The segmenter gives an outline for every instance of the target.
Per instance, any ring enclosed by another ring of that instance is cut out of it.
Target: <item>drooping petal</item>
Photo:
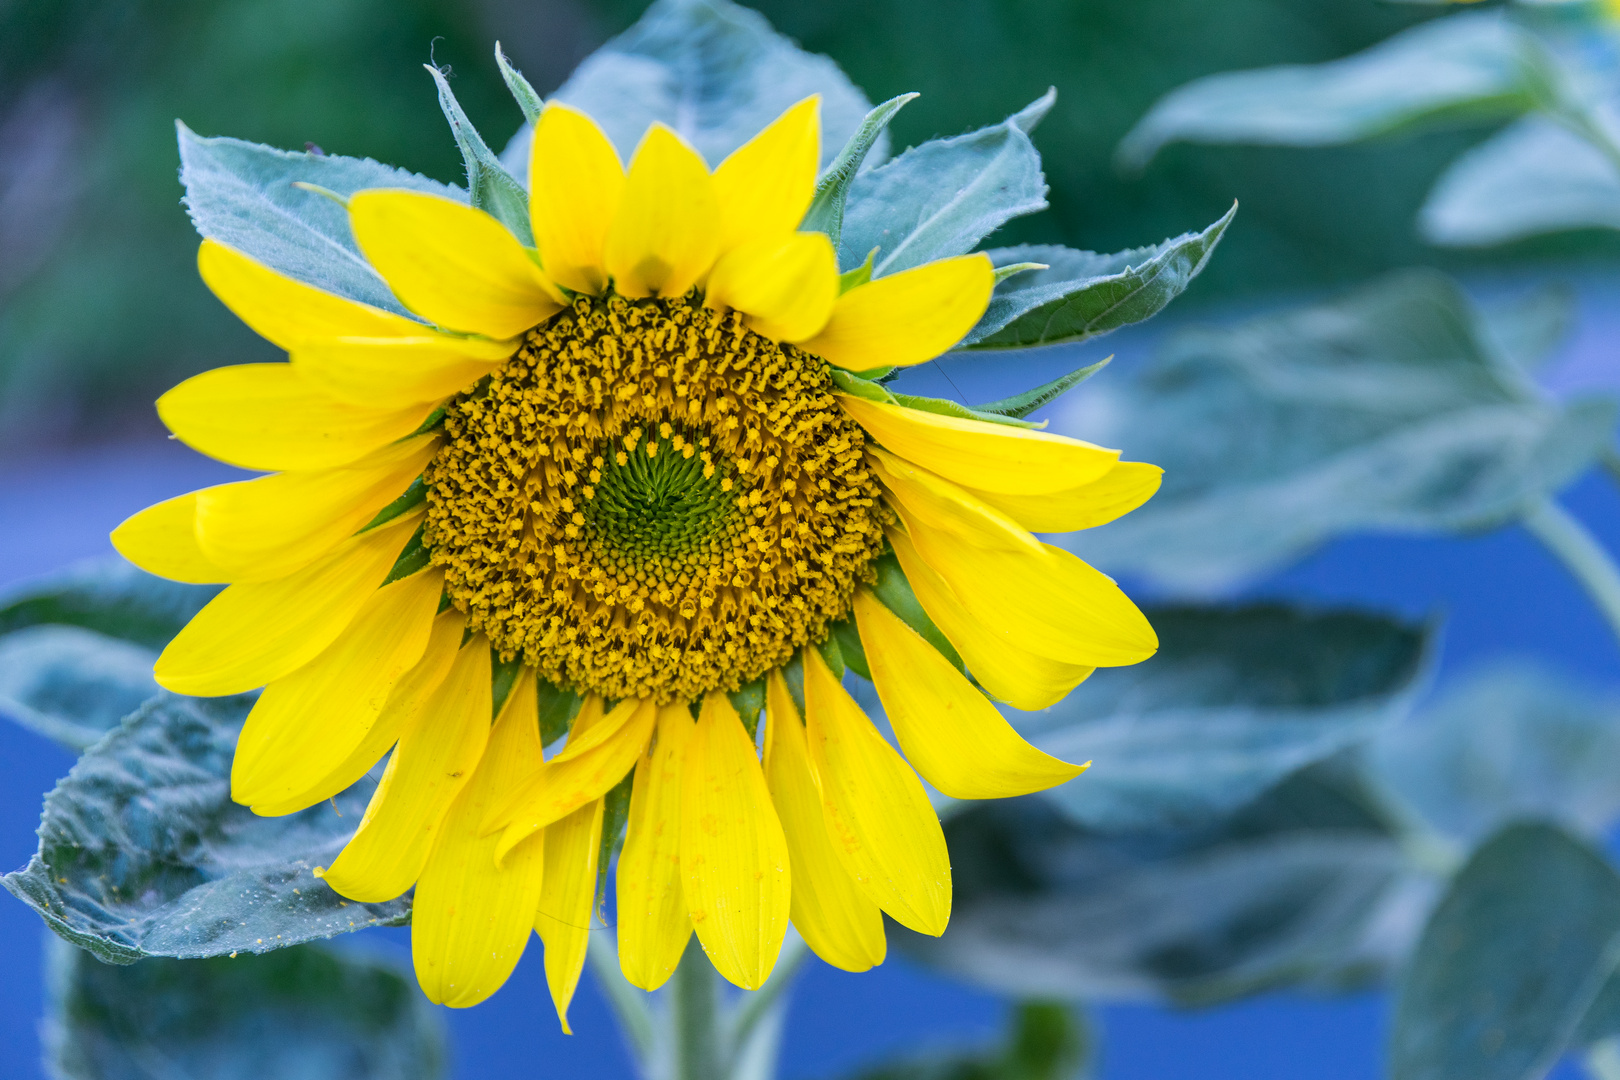
[[[564,748],[552,757],[549,763],[554,765],[582,756],[609,741],[621,731],[635,715],[640,703],[634,699],[621,700],[612,710],[603,711],[600,696],[590,695],[576,718]]]
[[[644,137],[630,165],[623,197],[606,239],[606,266],[619,293],[631,297],[685,295],[710,269],[718,252],[720,214],[713,183],[703,158],[668,127],[655,123]]]
[[[403,316],[331,294],[282,275],[242,253],[212,239],[203,240],[198,255],[200,276],[217,297],[255,332],[288,352],[304,344],[349,336],[378,338],[395,337],[416,337],[432,332],[430,327]]]
[[[589,116],[555,101],[546,104],[533,136],[529,177],[531,223],[544,268],[553,281],[578,292],[600,295],[608,286],[605,255],[609,230],[617,214],[625,189],[625,173],[614,147]]]
[[[1100,479],[1063,491],[1031,496],[974,490],[973,494],[1033,532],[1064,532],[1090,528],[1106,524],[1143,505],[1159,489],[1164,471],[1159,466],[1135,462],[1120,462]]]
[[[291,365],[303,380],[340,399],[380,409],[401,409],[421,403],[433,404],[473,386],[480,378],[501,366],[516,351],[520,342],[443,336],[396,338],[344,337],[303,346],[291,354]]]
[[[832,674],[817,649],[803,650],[807,740],[821,792],[824,819],[835,850],[846,868],[866,895],[898,922],[918,932],[938,936],[948,924],[951,904],[951,868],[942,830],[921,782],[897,752],[888,744]]]
[[[956,597],[944,580],[922,561],[903,530],[891,529],[886,532],[915,596],[927,614],[956,649],[975,678],[996,698],[1024,711],[1040,710],[1056,703],[1096,670],[1092,666],[1062,663],[1013,644],[975,618]]]
[[[663,985],[677,967],[693,930],[685,899],[680,857],[682,778],[686,748],[695,727],[686,705],[678,703],[659,708],[655,741],[637,763],[624,842],[617,869],[618,951],[622,973],[631,984],[649,992]]]
[[[501,858],[525,837],[562,819],[586,804],[603,796],[632,770],[654,732],[657,710],[649,698],[639,702],[630,722],[610,741],[590,752],[565,761],[546,763],[524,791],[519,804],[510,811],[485,821],[489,830],[504,827],[496,857]]]
[[[714,171],[713,180],[721,211],[720,252],[727,252],[752,241],[775,237],[798,228],[813,198],[820,158],[820,97],[814,94],[790,107],[766,128],[727,157]]]
[[[464,638],[465,616],[450,607],[436,617],[422,659],[401,677],[392,690],[381,712],[349,755],[304,789],[280,801],[252,805],[253,812],[261,816],[280,816],[297,812],[324,801],[347,789],[370,771],[397,742],[402,732],[410,728],[449,673]]]
[[[719,258],[706,284],[706,303],[712,307],[731,307],[744,313],[748,327],[775,341],[798,342],[814,336],[826,324],[838,294],[838,272],[832,242],[821,232],[781,234],[741,245]]]
[[[977,254],[944,259],[874,280],[839,296],[825,329],[801,346],[836,366],[854,371],[919,364],[942,354],[962,339],[984,314],[994,287],[994,270],[987,255]]]
[[[399,679],[420,660],[426,649],[443,587],[442,571],[421,572],[384,586],[369,596],[352,622],[331,646],[309,663],[267,686],[250,712],[239,737],[232,765],[231,788],[233,800],[243,805],[274,804],[299,794],[341,764],[363,740]]]
[[[604,812],[603,800],[597,799],[547,827],[543,835],[545,871],[542,891],[533,926],[544,942],[546,979],[564,1033],[572,1034],[566,1015],[585,962],[591,926]]]
[[[407,442],[390,445],[347,467],[313,472],[286,472],[206,489],[197,493],[197,538],[204,555],[242,581],[267,581],[293,573],[324,555],[375,517],[378,511],[400,496],[421,473],[437,447],[436,436],[422,436]]]
[[[363,253],[406,307],[438,325],[501,340],[525,332],[559,310],[565,300],[514,236],[501,223],[483,210],[432,194],[406,190],[379,189],[357,192],[348,203],[351,228]]]
[[[854,881],[835,850],[825,822],[820,789],[811,764],[804,728],[780,670],[772,672],[768,683],[765,770],[770,793],[787,841],[792,873],[791,921],[814,953],[832,966],[852,972],[865,971],[883,962],[887,951],[881,909]]]
[[[195,524],[197,493],[193,492],[151,506],[126,519],[110,535],[111,543],[122,556],[143,570],[174,581],[201,584],[228,583],[235,575],[213,564],[202,551],[197,541]]]
[[[1042,495],[1065,490],[1100,479],[1115,467],[1120,452],[1050,433],[942,415],[840,394],[836,397],[843,409],[887,450],[953,482],[977,490],[1022,495]]]
[[[1087,768],[1060,760],[1029,744],[979,691],[941,654],[865,589],[861,588],[855,598],[854,613],[874,685],[906,758],[930,784],[947,796],[962,799],[1006,798],[1044,790],[1074,778]]]
[[[410,515],[344,542],[327,556],[288,576],[274,581],[232,584],[206,605],[168,645],[155,663],[154,676],[159,684],[173,692],[198,696],[226,695],[258,688],[303,666],[325,650],[349,624],[390,571],[421,515]]]
[[[186,380],[157,399],[158,415],[178,439],[199,452],[239,467],[264,471],[325,469],[348,464],[416,431],[433,407],[423,403],[401,409],[366,407],[339,400],[303,379],[291,364],[274,363],[237,365],[213,369]]]
[[[968,490],[879,447],[868,447],[867,460],[891,505],[902,508],[914,519],[930,528],[952,533],[965,542],[984,548],[1039,553],[1040,542],[1008,516],[988,505]]]
[[[492,710],[489,643],[482,635],[476,635],[458,654],[449,672],[410,728],[402,733],[384,775],[353,838],[329,867],[315,870],[338,894],[362,902],[382,902],[403,894],[419,878],[449,808],[468,782],[483,756],[489,736]]]
[[[707,695],[686,750],[682,787],[680,859],[687,907],[699,942],[719,973],[743,989],[757,990],[769,976],[779,954],[788,924],[791,894],[789,852],[753,743],[727,696],[716,691]]]
[[[535,836],[512,852],[499,868],[493,859],[494,837],[480,837],[480,825],[488,805],[540,764],[535,679],[519,678],[490,734],[488,746],[474,774],[449,811],[415,888],[412,910],[411,950],[418,982],[429,1001],[455,1008],[469,1007],[486,999],[505,983],[524,951],[540,901],[545,866],[543,839]]]

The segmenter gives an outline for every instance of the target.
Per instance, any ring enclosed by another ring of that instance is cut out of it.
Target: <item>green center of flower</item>
[[[597,450],[604,463],[592,497],[580,506],[588,528],[606,544],[634,559],[653,561],[694,556],[730,543],[743,524],[730,491],[734,485],[730,463],[699,451],[710,439],[676,432],[670,438],[660,436],[628,452],[604,445]]]

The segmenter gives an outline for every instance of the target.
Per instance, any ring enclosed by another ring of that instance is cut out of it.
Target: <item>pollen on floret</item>
[[[828,623],[848,614],[856,586],[873,579],[885,514],[875,480],[864,467],[864,434],[835,403],[823,361],[749,331],[738,315],[705,309],[695,298],[628,300],[611,294],[603,299],[583,298],[529,335],[523,347],[485,383],[446,407],[446,442],[427,468],[428,506],[424,538],[434,564],[445,570],[447,595],[504,657],[521,656],[548,680],[613,699],[695,700],[711,690],[733,690],[788,660],[797,648],[826,637]]]

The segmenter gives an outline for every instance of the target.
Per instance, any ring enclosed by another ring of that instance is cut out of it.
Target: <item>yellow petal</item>
[[[790,855],[792,879],[791,921],[814,953],[832,966],[857,973],[882,963],[887,950],[880,907],[862,891],[841,862],[826,828],[820,790],[810,761],[804,728],[780,670],[772,672],[768,683],[765,770],[773,804],[780,819]]]
[[[1135,462],[1120,462],[1100,479],[1063,491],[1033,496],[973,490],[973,494],[991,506],[997,508],[1026,529],[1037,532],[1064,532],[1090,528],[1106,524],[1143,505],[1160,487],[1163,471],[1159,466]]]
[[[887,503],[902,508],[915,520],[932,529],[946,531],[977,547],[1037,553],[1041,550],[1040,542],[1008,516],[988,505],[964,488],[878,447],[868,447],[867,461],[884,489]]]
[[[911,515],[905,504],[891,504],[898,512],[918,557],[940,576],[970,614],[999,636],[1024,649],[1069,664],[1098,667],[1130,665],[1144,660],[1157,650],[1157,637],[1146,618],[1115,582],[1070,553],[1043,543],[1038,553],[984,548],[948,531],[930,528]]]
[[[487,808],[539,764],[541,756],[537,719],[536,683],[532,676],[518,680],[490,734],[488,747],[470,781],[451,807],[416,886],[412,908],[411,947],[418,982],[429,1001],[455,1008],[472,1006],[488,998],[506,981],[523,953],[541,897],[544,867],[543,840],[537,836],[511,853],[501,868],[493,860],[494,837],[480,837],[480,825]]]
[[[680,824],[684,755],[695,725],[685,704],[676,703],[659,708],[655,742],[637,763],[630,803],[625,840],[617,870],[618,951],[622,973],[631,984],[650,992],[664,984],[678,965],[692,932],[683,889],[680,855]]]
[[[227,307],[257,333],[284,350],[290,351],[301,345],[346,336],[373,337],[418,337],[432,330],[420,322],[332,294],[284,276],[244,254],[210,238],[202,242],[198,256],[199,271],[205,283]]]
[[[790,872],[788,847],[770,797],[754,744],[725,694],[714,691],[707,695],[686,750],[682,787],[680,859],[687,907],[698,939],[718,972],[734,984],[749,990],[758,989],[770,975],[780,951],[790,916]]]
[[[339,399],[380,409],[402,409],[421,403],[433,404],[472,387],[483,376],[500,367],[514,353],[521,342],[438,336],[406,338],[338,338],[301,347],[291,355],[292,366],[302,379]]]
[[[590,752],[565,761],[546,763],[523,793],[520,803],[513,810],[485,823],[491,829],[505,825],[497,851],[497,858],[501,858],[527,836],[562,819],[587,803],[602,797],[632,770],[652,735],[658,711],[649,698],[639,702],[630,722],[624,726],[612,740]]]
[[[914,772],[880,734],[831,673],[817,649],[803,649],[808,746],[821,791],[824,819],[836,853],[864,893],[898,922],[918,932],[937,936],[945,932],[951,905],[951,870],[943,833],[924,788]]]
[[[1022,495],[1050,494],[1100,479],[1116,466],[1119,452],[1046,432],[947,416],[838,394],[837,399],[846,412],[887,450],[953,482],[977,490]]]
[[[270,582],[231,584],[198,613],[165,648],[155,665],[154,676],[162,687],[180,694],[214,696],[245,692],[291,673],[319,655],[344,630],[389,573],[421,515],[407,516],[344,542],[325,557],[294,574]]]
[[[965,337],[986,310],[994,284],[994,270],[987,255],[975,254],[936,261],[861,285],[838,297],[825,329],[801,346],[836,366],[856,371],[892,366],[911,366],[941,355]]]
[[[268,471],[325,469],[350,463],[416,431],[433,408],[422,403],[404,408],[367,408],[337,399],[302,378],[291,364],[275,363],[239,365],[214,369],[184,381],[157,400],[158,415],[178,439],[199,452],[243,468]]]
[[[1096,669],[1090,666],[1069,664],[1047,658],[1013,644],[971,615],[941,578],[922,561],[902,529],[890,529],[887,534],[915,596],[929,617],[957,650],[971,673],[995,697],[1025,711],[1040,710],[1058,702]]]
[[[324,801],[347,789],[368,773],[397,742],[402,732],[409,729],[450,671],[464,637],[465,617],[453,608],[448,608],[434,620],[429,640],[421,660],[396,682],[383,708],[360,742],[345,759],[307,787],[281,801],[255,804],[251,810],[261,816],[280,816],[297,812]]]
[[[529,178],[531,223],[546,274],[566,288],[599,296],[608,287],[605,252],[609,230],[618,211],[625,188],[625,172],[612,144],[589,117],[562,103],[548,102],[534,131]]]
[[[126,519],[110,535],[111,543],[122,556],[143,570],[174,581],[202,584],[225,583],[235,576],[210,562],[198,544],[195,525],[197,497],[194,491],[151,506]]]
[[[250,712],[238,740],[231,775],[232,799],[244,805],[271,804],[296,796],[339,766],[361,743],[400,678],[419,661],[426,649],[443,587],[443,572],[430,570],[393,582],[372,593],[351,623],[331,646],[309,663],[267,686]]]
[[[729,155],[715,170],[713,180],[721,211],[720,252],[726,252],[751,241],[773,237],[797,229],[812,201],[820,160],[820,95],[813,95],[790,107],[759,134]]]
[[[207,558],[234,575],[236,580],[269,581],[303,569],[364,526],[384,507],[404,493],[431,458],[437,446],[436,436],[425,436],[390,446],[346,467],[312,472],[287,472],[198,491],[196,529],[200,547]]]
[[[563,298],[512,234],[496,219],[478,208],[423,192],[384,189],[358,192],[347,204],[354,236],[364,255],[408,309],[441,326],[498,339],[510,338],[533,327],[563,307]]]
[[[636,699],[626,699],[620,702],[610,711],[604,713],[600,696],[589,695],[573,725],[564,748],[549,760],[552,765],[579,757],[611,740],[631,721],[640,705]]]
[[[476,635],[458,654],[449,673],[410,728],[402,733],[381,781],[353,838],[329,867],[315,871],[340,895],[362,902],[382,902],[403,894],[420,876],[446,814],[480,762],[489,737],[492,708],[489,643],[482,635]]]
[[[701,156],[665,125],[655,123],[644,137],[631,163],[622,200],[607,236],[605,258],[617,292],[630,297],[685,295],[709,271],[718,252],[719,208],[707,166]]]
[[[947,796],[960,799],[987,799],[1017,796],[1051,788],[1078,776],[1087,766],[1069,764],[1030,745],[995,708],[948,660],[865,589],[860,589],[853,603],[858,629],[878,695],[906,758],[930,784]]]
[[[597,799],[548,827],[543,838],[545,870],[542,890],[534,925],[544,944],[547,981],[563,1031],[572,1034],[566,1015],[585,962],[591,928],[604,809],[602,799]]]
[[[717,262],[706,284],[706,303],[713,307],[730,307],[745,313],[747,325],[761,335],[776,341],[797,342],[813,336],[826,324],[838,294],[838,274],[832,242],[822,232],[782,234],[748,243],[730,251]]]

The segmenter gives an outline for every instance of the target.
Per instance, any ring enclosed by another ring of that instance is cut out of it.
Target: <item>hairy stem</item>
[[[724,1075],[724,1069],[718,976],[694,934],[669,984],[667,996],[670,1028],[673,1045],[673,1080],[716,1080]]]
[[[1553,553],[1579,582],[1608,622],[1616,637],[1620,639],[1620,567],[1585,525],[1552,500],[1544,500],[1522,518],[1525,527]]]

